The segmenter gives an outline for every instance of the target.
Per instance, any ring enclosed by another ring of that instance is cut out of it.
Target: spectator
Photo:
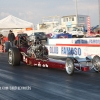
[[[64,35],[66,32],[67,31],[64,31]]]
[[[0,32],[0,44],[2,44],[3,40],[3,36]]]
[[[14,33],[10,30],[8,36],[8,41],[10,42],[11,46],[14,46],[15,37]]]

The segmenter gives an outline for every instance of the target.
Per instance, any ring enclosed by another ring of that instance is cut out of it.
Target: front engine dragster
[[[97,72],[100,72],[100,57],[96,55],[93,58],[93,59],[87,57],[85,58],[73,57],[67,56],[66,60],[65,61],[61,60],[59,60],[51,58],[48,57],[49,52],[46,46],[43,44],[41,42],[38,38],[36,40],[35,36],[31,36],[29,37],[21,35],[19,35],[18,40],[18,45],[17,43],[16,47],[11,47],[8,52],[8,60],[9,64],[13,66],[17,66],[21,64],[19,63],[22,62],[28,65],[41,67],[52,68],[62,69],[66,70],[66,72],[70,75],[72,75],[73,74],[75,69],[79,71],[88,71],[92,69],[93,69]],[[82,62],[86,62],[86,65],[82,66],[81,63]],[[92,66],[89,66],[88,63],[92,63]],[[21,37],[24,37],[24,41],[22,41],[23,38]]]

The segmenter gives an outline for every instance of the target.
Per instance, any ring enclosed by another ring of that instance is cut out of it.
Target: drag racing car
[[[40,67],[51,68],[63,69],[67,71],[66,72],[70,75],[72,75],[74,72],[74,70],[83,71],[88,71],[92,69],[93,69],[97,72],[99,72],[100,70],[100,57],[96,55],[92,59],[88,57],[82,58],[70,56],[67,56],[66,60],[65,61],[61,60],[53,59],[54,58],[49,58],[48,54],[49,54],[48,48],[40,41],[36,39],[35,38],[35,37],[31,35],[32,36],[28,37],[24,35],[20,34],[18,37],[17,45],[14,47],[9,48],[8,53],[8,60],[9,64],[13,66],[17,66],[21,64],[19,63],[22,62],[28,65]],[[81,62],[86,62],[86,65],[85,66],[81,66]],[[92,66],[91,67],[87,64],[90,63],[92,63]],[[70,52],[71,53],[73,53],[72,49]],[[24,41],[22,40],[23,38],[24,36]]]

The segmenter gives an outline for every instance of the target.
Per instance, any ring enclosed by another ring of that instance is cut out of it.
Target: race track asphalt
[[[100,73],[96,73],[92,70],[88,72],[75,72],[73,76],[69,76],[66,72],[65,70],[52,69],[46,68],[41,68],[29,66],[22,63],[20,66],[12,67],[12,66],[8,64],[7,57],[7,53],[0,53],[0,100],[100,100]]]

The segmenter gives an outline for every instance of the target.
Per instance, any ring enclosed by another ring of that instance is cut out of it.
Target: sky
[[[31,22],[35,25],[39,23],[41,23],[43,17],[53,16],[57,16],[56,15],[61,17],[65,16],[72,15],[76,14],[75,4],[75,0],[0,0],[0,20],[8,16],[8,15],[12,15],[21,19]],[[99,13],[98,4],[98,0],[77,0],[77,6],[78,14],[85,15],[86,15],[90,16],[91,22],[91,26],[95,26],[99,24]]]

